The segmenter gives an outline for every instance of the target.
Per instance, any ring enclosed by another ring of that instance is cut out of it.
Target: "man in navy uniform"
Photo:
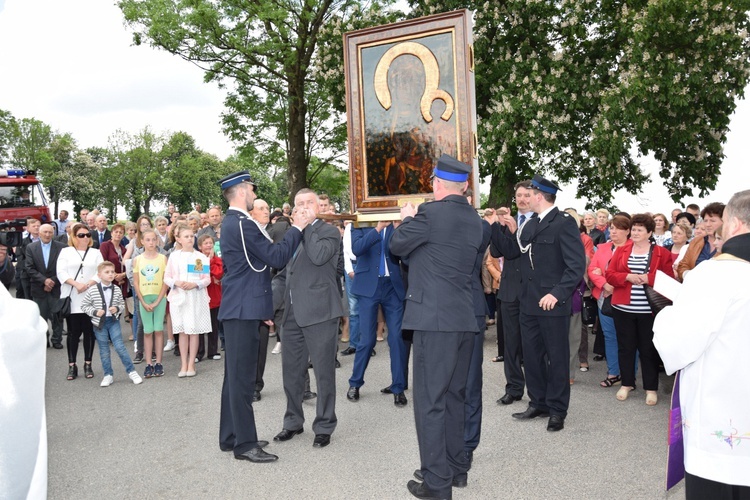
[[[493,242],[507,258],[520,258],[523,283],[520,296],[520,322],[524,361],[530,404],[526,411],[512,414],[515,419],[526,420],[549,415],[547,431],[558,431],[563,429],[570,398],[570,389],[568,372],[569,358],[568,331],[571,312],[571,295],[585,272],[585,255],[578,228],[574,220],[567,214],[558,210],[554,204],[559,187],[553,182],[535,174],[531,182],[530,209],[538,214],[517,231],[514,219],[506,216],[493,229]]]
[[[525,387],[525,380],[522,364],[523,359],[520,326],[520,293],[523,283],[521,272],[521,257],[511,258],[502,254],[496,245],[491,245],[491,252],[493,257],[505,257],[500,284],[497,296],[500,301],[500,307],[504,340],[504,371],[506,382],[504,394],[496,403],[506,405],[522,399]],[[522,227],[534,216],[534,212],[530,210],[529,205],[531,194],[531,181],[527,180],[515,184],[515,200],[518,211],[514,220],[518,228]],[[510,217],[509,213],[500,214],[500,217]]]
[[[414,330],[413,339],[414,357],[413,377],[415,420],[420,453],[422,483],[411,480],[406,487],[417,498],[452,498],[452,486],[462,487],[467,485],[468,460],[464,448],[465,391],[475,334],[478,330],[472,296],[472,273],[482,240],[482,227],[480,218],[464,196],[471,167],[447,155],[442,155],[436,165],[432,182],[435,201],[421,205],[418,210],[410,203],[401,208],[402,223],[394,232],[390,247],[392,253],[408,260],[409,278],[403,328]]]
[[[364,374],[376,342],[378,307],[382,307],[388,330],[388,341],[390,353],[392,384],[382,391],[393,394],[395,406],[404,406],[408,403],[404,393],[406,382],[405,368],[408,352],[401,334],[401,326],[403,315],[403,304],[405,292],[398,259],[389,251],[389,245],[394,232],[394,226],[389,221],[379,221],[376,227],[360,228],[352,229],[352,250],[357,259],[357,264],[350,291],[358,297],[360,338],[357,347],[347,395],[348,400],[356,402],[359,398],[359,389],[364,383]]]
[[[279,458],[262,450],[268,441],[258,441],[252,405],[258,357],[260,321],[269,321],[273,316],[270,268],[281,268],[285,266],[302,240],[302,231],[313,218],[309,211],[301,211],[295,218],[295,224],[285,235],[281,242],[274,244],[263,235],[258,226],[249,216],[256,195],[255,186],[248,172],[240,171],[223,178],[220,183],[229,207],[222,226],[221,245],[224,274],[222,282],[223,294],[218,318],[223,324],[225,339],[225,369],[221,400],[220,447],[223,451],[233,451],[235,458],[258,463],[275,461]]]

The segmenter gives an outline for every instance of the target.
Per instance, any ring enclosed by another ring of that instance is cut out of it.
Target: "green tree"
[[[111,190],[111,195],[117,199],[119,205],[125,208],[130,220],[135,220],[142,214],[149,214],[153,202],[166,199],[167,189],[171,181],[166,173],[162,160],[161,151],[166,141],[164,136],[155,133],[148,127],[134,135],[118,130],[109,138],[108,161],[103,176],[107,190]]]
[[[24,118],[16,122],[15,133],[11,157],[11,163],[14,167],[22,169],[38,171],[41,173],[50,169],[54,161],[50,153],[49,148],[53,138],[53,133],[50,126],[36,119],[32,119]]]
[[[307,169],[313,156],[317,156],[329,164],[341,156],[345,137],[340,132],[332,133],[339,118],[334,117],[312,72],[321,28],[337,13],[360,3],[354,0],[308,0],[304,1],[250,0],[120,0],[118,4],[124,14],[127,25],[133,30],[135,44],[146,43],[165,50],[197,65],[205,71],[205,80],[226,85],[231,89],[225,103],[227,110],[223,117],[226,132],[242,147],[251,145],[257,152],[275,146],[285,151],[288,182],[287,192],[292,193],[308,185]]]
[[[578,179],[578,195],[588,197],[591,205],[608,203],[620,187],[636,193],[648,178],[641,169],[638,158],[652,154],[660,164],[659,175],[675,201],[698,189],[701,197],[715,187],[720,171],[729,119],[748,82],[750,43],[748,36],[749,0],[641,0],[634,2],[612,2],[548,0],[506,0],[498,2],[411,0],[415,15],[462,8],[475,9],[475,38],[477,98],[482,175],[492,175],[490,205],[495,206],[509,202],[514,182],[529,177],[533,171],[544,171],[566,182]]]
[[[10,159],[10,155],[16,138],[17,128],[16,120],[10,112],[5,110],[0,109],[0,165],[5,165]]]

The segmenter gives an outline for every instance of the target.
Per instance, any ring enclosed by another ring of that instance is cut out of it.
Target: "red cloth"
[[[592,291],[594,298],[598,300],[601,294],[603,287],[607,282],[605,275],[605,271],[610,260],[613,254],[612,249],[614,243],[608,242],[597,245],[597,249],[588,267],[588,276],[594,287]],[[599,275],[593,273],[593,270],[599,268],[603,274]]]
[[[606,281],[615,287],[612,297],[612,305],[629,304],[632,284],[626,280],[627,275],[632,273],[628,267],[628,260],[632,252],[633,242],[629,240],[622,246],[617,248],[615,251],[605,275]],[[653,286],[657,269],[660,270],[669,276],[674,277],[672,266],[671,251],[654,244],[648,275],[648,285]]]
[[[581,233],[581,239],[585,250],[585,254],[588,259],[592,258],[594,254],[594,246],[593,241],[590,236],[584,233]]]
[[[210,270],[211,282],[207,288],[208,295],[210,300],[209,305],[210,309],[218,308],[220,306],[222,294],[222,287],[220,281],[223,277],[223,263],[221,258],[215,255],[210,261]]]
[[[119,274],[125,272],[125,267],[118,255],[112,240],[108,240],[101,243],[99,250],[104,261],[108,261],[113,263],[115,267],[115,273]],[[127,278],[123,278],[123,283],[117,283],[123,293],[123,297],[126,297],[129,286]],[[121,254],[120,255],[124,256],[126,251],[125,247],[120,240],[119,246]]]

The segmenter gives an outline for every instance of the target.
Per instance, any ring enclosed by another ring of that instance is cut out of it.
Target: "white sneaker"
[[[281,351],[281,343],[279,342],[278,341],[272,351],[272,354],[279,354]]]
[[[139,374],[134,370],[128,374],[130,379],[132,380],[135,385],[142,384],[143,380]]]
[[[216,354],[214,355],[213,355],[212,359],[215,360],[221,360],[222,358],[220,354]]]
[[[100,385],[102,387],[106,387],[110,386],[113,382],[113,376],[111,375],[105,375]]]
[[[174,350],[175,346],[175,342],[171,339],[167,341],[167,343],[164,348],[163,351],[166,352]]]

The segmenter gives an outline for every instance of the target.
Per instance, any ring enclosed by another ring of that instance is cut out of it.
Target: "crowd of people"
[[[287,409],[275,441],[284,442],[304,432],[303,400],[317,398],[313,447],[328,447],[337,424],[335,370],[340,366],[338,355],[355,357],[345,396],[351,404],[366,396],[366,371],[378,340],[388,337],[391,383],[378,392],[392,395],[395,406],[406,407],[410,358],[413,365],[413,399],[421,463],[407,489],[418,498],[450,498],[452,487],[464,487],[480,437],[482,408],[482,360],[485,329],[496,324],[498,349],[494,362],[503,363],[506,383],[498,404],[509,405],[529,396],[528,408],[512,415],[520,420],[548,417],[547,431],[563,430],[576,372],[589,370],[588,336],[594,332],[593,360],[606,362],[607,374],[600,384],[605,391],[617,385],[616,399],[623,402],[635,392],[639,367],[647,406],[658,405],[659,372],[687,367],[649,297],[658,271],[688,286],[694,274],[707,281],[704,262],[716,262],[725,239],[733,238],[734,263],[745,258],[750,213],[748,192],[737,193],[728,207],[719,202],[673,209],[669,219],[661,213],[585,212],[554,207],[558,185],[538,175],[515,186],[516,213],[507,208],[487,209],[477,216],[466,190],[469,167],[444,156],[432,176],[436,202],[401,208],[401,220],[384,220],[366,228],[326,215],[336,213],[328,197],[306,189],[295,194],[295,203],[274,211],[257,194],[248,172],[238,172],[220,180],[229,208],[225,215],[218,206],[181,215],[171,204],[166,215],[111,225],[98,211],[81,210],[76,222],[63,210],[53,226],[30,218],[20,247],[11,250],[0,244],[0,275],[6,288],[15,280],[17,297],[33,300],[49,325],[48,348],[63,349],[63,329],[68,356],[67,381],[78,378],[79,344],[83,342],[83,377],[93,378],[94,346],[98,344],[103,371],[102,388],[114,383],[110,342],[133,384],[164,375],[163,354],[172,351],[181,358],[177,377],[194,377],[201,360],[224,360],[219,448],[251,462],[276,461],[256,435],[252,402],[261,401],[269,337],[278,336],[273,353],[280,353]],[[704,459],[695,459],[689,466],[693,488],[706,488],[699,478],[750,488],[728,474],[702,474]],[[121,315],[129,326],[128,341],[133,341],[132,357],[121,330]],[[688,319],[691,312],[677,300],[670,317],[679,306]],[[315,392],[311,391],[309,366],[315,376]],[[700,384],[700,376],[694,374],[686,383]],[[662,348],[653,335],[662,335]],[[141,374],[134,366],[145,362]]]

